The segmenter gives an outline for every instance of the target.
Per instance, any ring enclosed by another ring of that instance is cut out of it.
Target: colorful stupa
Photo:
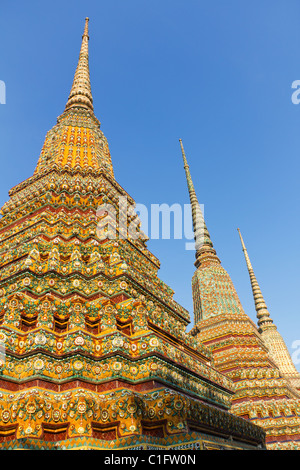
[[[250,279],[254,300],[257,317],[257,323],[259,332],[264,342],[268,348],[269,354],[276,364],[280,371],[282,376],[289,381],[296,391],[300,392],[300,375],[293,362],[287,347],[281,335],[278,331],[276,326],[271,318],[266,304],[257,280],[243,239],[239,228],[238,230],[242,246]]]
[[[253,359],[263,381],[269,378],[271,395],[292,394],[267,357],[266,349],[256,330],[243,313],[233,311],[227,323],[232,332],[227,341],[237,341],[237,346],[224,347],[224,340],[217,342],[217,351],[203,344],[215,344],[206,332],[212,324],[209,316],[202,334],[188,334],[186,328],[190,321],[189,313],[173,300],[173,291],[158,278],[159,260],[148,251],[132,199],[115,180],[108,143],[94,114],[88,63],[88,18],[86,20],[77,69],[67,104],[56,125],[48,132],[33,176],[11,189],[9,201],[4,204],[0,221],[0,338],[2,349],[0,364],[0,449],[87,449],[174,448],[183,447],[193,449],[256,449],[265,447],[265,431],[248,419],[247,402],[241,403],[243,386],[235,393],[234,380],[250,381],[250,391],[253,381],[248,377],[247,368],[242,372],[236,365],[235,351],[244,340],[257,348]],[[218,272],[218,282],[229,282],[211,248],[212,265]],[[207,318],[204,303],[201,312],[196,304],[197,329],[201,318]],[[219,302],[213,298],[210,304],[218,312]],[[230,413],[233,398],[233,412],[238,407],[241,417]],[[206,277],[207,291],[210,296],[210,277]],[[236,295],[234,299],[236,309],[241,309]],[[249,335],[240,331],[240,327],[249,329]],[[225,334],[222,324],[219,335]]]
[[[180,141],[191,205],[195,238],[196,259],[195,263],[196,269],[192,279],[192,287],[194,307],[195,323],[191,333],[199,342],[210,348],[213,354],[215,367],[234,382],[236,391],[232,401],[231,412],[261,426],[266,431],[266,445],[268,449],[300,449],[300,408],[299,375],[293,363],[283,340],[272,321],[264,301],[243,242],[243,247],[251,280],[258,320],[258,328],[245,313],[230,276],[222,266],[214,248],[199,205],[183,146]]]

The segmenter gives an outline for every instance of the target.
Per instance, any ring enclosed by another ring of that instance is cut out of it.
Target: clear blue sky
[[[178,139],[182,137],[200,203],[204,204],[206,222],[219,257],[232,278],[246,312],[252,319],[256,320],[250,284],[237,231],[240,226],[256,274],[272,317],[293,354],[292,343],[300,339],[299,238],[299,182],[300,106],[292,103],[292,81],[300,79],[300,2],[295,0],[210,1],[194,0],[160,0],[30,1],[18,1],[1,3],[0,30],[0,79],[6,82],[6,105],[0,105],[0,206],[8,199],[8,189],[32,175],[47,131],[56,123],[56,117],[62,113],[69,93],[78,57],[85,16],[90,18],[90,68],[95,111],[110,145],[116,179],[139,204],[189,203]],[[194,271],[194,253],[185,249],[185,240],[151,240],[147,246],[161,261],[160,277],[175,290],[175,299],[192,313],[191,277]]]

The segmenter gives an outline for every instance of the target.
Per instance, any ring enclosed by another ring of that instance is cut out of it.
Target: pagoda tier
[[[195,325],[190,334],[213,352],[214,366],[233,381],[235,385],[235,393],[232,399],[231,412],[261,426],[266,431],[266,444],[268,449],[300,449],[300,396],[294,385],[281,371],[269,350],[265,337],[244,311],[230,276],[222,266],[214,248],[201,211],[191,177],[182,143],[180,140],[192,210],[194,227],[196,252],[195,271],[192,280],[192,287],[194,307]]]
[[[3,205],[0,223],[0,339],[3,349],[0,372],[0,448],[72,449],[79,448],[111,449],[185,446],[198,449],[219,448],[255,449],[264,447],[265,433],[261,428],[229,412],[235,389],[231,379],[214,367],[214,359],[210,349],[185,331],[190,319],[188,312],[173,299],[173,291],[158,278],[159,261],[148,249],[132,199],[115,180],[107,142],[94,115],[89,79],[87,53],[88,30],[86,21],[78,65],[66,109],[48,133],[34,175],[10,190],[8,202]]]

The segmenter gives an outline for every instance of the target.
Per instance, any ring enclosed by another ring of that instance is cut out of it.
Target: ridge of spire
[[[276,328],[271,318],[265,301],[253,270],[247,250],[239,228],[237,228],[241,242],[242,248],[246,262],[251,284],[255,305],[256,312],[258,321],[258,325],[259,329],[266,326]]]
[[[191,176],[182,141],[182,139],[179,140],[181,148],[189,195],[191,206],[193,225],[195,243],[196,255],[195,253],[196,260],[195,265],[197,268],[201,265],[212,263],[220,264],[220,261],[213,246],[203,215],[202,211],[199,204],[196,193]]]
[[[93,113],[93,100],[91,90],[89,67],[89,62],[88,43],[89,39],[88,28],[89,18],[85,18],[85,23],[84,32],[82,36],[82,40],[78,63],[75,73],[72,86],[65,109],[67,110],[73,107],[82,107],[92,111]]]

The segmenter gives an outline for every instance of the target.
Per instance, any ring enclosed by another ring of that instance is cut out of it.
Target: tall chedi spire
[[[182,141],[180,138],[179,140],[181,148],[188,188],[191,206],[195,243],[196,259],[195,266],[197,267],[209,262],[220,264],[220,261],[217,256],[207,228],[204,219],[203,214],[198,201],[189,168]]]
[[[257,313],[259,331],[262,332],[265,328],[269,328],[276,329],[276,326],[274,325],[269,313],[264,299],[258,283],[255,276],[243,239],[241,233],[239,229],[238,230],[245,258],[249,274],[253,293],[256,311]]]
[[[0,449],[93,449],[174,448],[182,446],[192,449],[218,448],[237,449],[264,447],[265,433],[258,426],[233,415],[229,411],[234,390],[232,381],[213,367],[213,354],[185,330],[190,320],[189,313],[173,299],[173,290],[158,278],[159,261],[147,248],[133,200],[115,180],[107,142],[93,111],[88,68],[88,23],[86,19],[78,65],[67,104],[56,125],[48,132],[34,175],[16,186],[9,193],[9,201],[3,205],[0,223],[0,347],[5,349],[5,360],[0,354]]]
[[[89,62],[88,43],[89,39],[88,30],[88,26],[89,18],[86,18],[84,32],[82,38],[82,42],[79,57],[78,64],[76,69],[72,87],[70,93],[66,106],[66,110],[70,108],[80,106],[89,109],[93,112],[93,101],[91,89],[89,67]]]
[[[221,265],[220,259],[217,256],[201,210],[191,176],[189,167],[181,139],[179,139],[182,154],[188,189],[191,207],[195,242],[195,255],[196,259],[195,264],[196,268],[192,281],[194,293],[197,291],[197,295],[193,295],[194,303],[194,315],[196,324],[203,319],[223,312],[227,304],[231,304],[232,311],[236,313],[240,312],[241,306],[233,285],[231,279]],[[218,297],[215,284],[217,281],[212,274],[212,270],[219,274],[219,281],[228,283],[230,286],[229,291],[224,290],[222,297]],[[199,288],[204,282],[205,288]],[[201,282],[199,282],[199,276],[201,276]],[[223,302],[225,297],[227,303]]]
[[[198,201],[181,141],[180,141],[192,210],[195,239],[197,239],[199,228],[198,219],[204,228],[200,247],[196,245],[196,269],[192,278],[192,288],[195,324],[191,333],[199,342],[210,348],[213,354],[215,367],[221,372],[227,375],[235,384],[236,391],[232,401],[231,412],[236,415],[252,421],[265,429],[267,435],[266,440],[268,448],[300,449],[300,402],[298,393],[288,380],[284,377],[276,363],[269,354],[268,348],[254,323],[244,311],[231,278],[218,259],[213,248],[212,242],[203,220],[203,215],[198,216],[196,209]],[[263,321],[272,321],[264,310]]]
[[[108,143],[106,138],[100,128],[100,123],[94,114],[93,99],[91,90],[89,66],[89,55],[88,48],[89,38],[88,25],[90,20],[86,17],[77,67],[76,68],[70,93],[64,111],[57,119],[57,124],[47,133],[36,169],[34,174],[38,175],[43,172],[53,170],[82,171],[86,173],[92,170],[103,172],[109,177],[114,178],[113,168]]]
[[[265,301],[255,275],[240,229],[238,227],[238,231],[242,246],[250,279],[254,300],[258,323],[259,332],[268,348],[271,356],[274,360],[279,368],[283,376],[290,381],[295,388],[300,388],[300,375],[295,366],[288,351],[287,347],[282,337],[278,331],[276,326],[271,318]]]

